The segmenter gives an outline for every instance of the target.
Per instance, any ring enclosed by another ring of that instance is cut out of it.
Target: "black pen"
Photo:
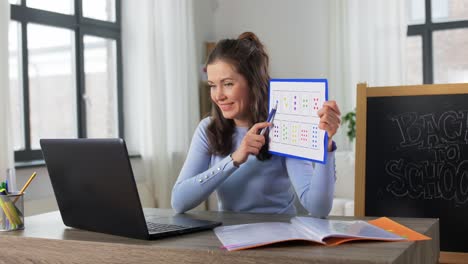
[[[278,102],[276,102],[275,106],[272,108],[270,112],[266,122],[268,122],[272,123],[274,119],[276,113]],[[266,127],[261,130],[260,135],[264,135],[266,132],[268,127]]]

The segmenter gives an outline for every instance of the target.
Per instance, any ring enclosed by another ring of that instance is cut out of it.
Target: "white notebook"
[[[273,127],[269,133],[270,144],[269,149],[272,154],[309,160],[325,164],[327,156],[326,148],[327,144],[326,132],[318,127],[320,119],[317,113],[322,107],[324,102],[328,99],[328,83],[326,79],[270,79],[269,96],[269,105],[270,110],[276,105],[278,106],[276,112]]]
[[[230,251],[245,249],[286,241],[297,240],[309,241],[325,245],[336,245],[355,240],[403,241],[407,238],[388,231],[364,221],[358,220],[353,221],[321,219],[310,217],[293,217],[289,223],[281,222],[268,222],[226,226],[221,226],[214,229],[215,233],[226,249]]]

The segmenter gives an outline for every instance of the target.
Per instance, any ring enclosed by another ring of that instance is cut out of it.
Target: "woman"
[[[226,39],[219,42],[209,56],[207,62],[207,73],[213,107],[211,116],[202,120],[194,134],[187,158],[172,191],[172,207],[179,213],[192,209],[208,198],[216,190],[220,210],[242,212],[285,213],[296,214],[294,203],[295,193],[304,207],[312,215],[318,217],[327,216],[332,206],[335,179],[334,162],[334,151],[336,147],[331,139],[338,129],[340,122],[340,112],[335,101],[327,101],[319,111],[320,121],[319,128],[327,131],[329,139],[327,164],[314,164],[308,161],[271,155],[268,152],[268,141],[265,136],[259,135],[260,129],[273,125],[266,122],[268,111],[269,58],[257,36],[250,32],[245,32],[236,39]]]

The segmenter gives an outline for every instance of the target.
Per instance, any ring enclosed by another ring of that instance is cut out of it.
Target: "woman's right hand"
[[[257,123],[253,125],[251,129],[247,132],[242,141],[238,149],[234,152],[233,152],[231,156],[233,160],[235,165],[238,166],[244,163],[247,159],[250,154],[254,155],[258,155],[261,149],[265,143],[265,135],[259,135],[259,131],[264,128],[271,126],[271,123],[267,122],[260,122],[262,123]]]

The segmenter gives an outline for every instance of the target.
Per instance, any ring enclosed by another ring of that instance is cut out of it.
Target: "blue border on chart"
[[[270,79],[269,83],[268,92],[268,103],[269,109],[271,108],[270,101],[270,97],[271,83],[274,82],[320,82],[325,83],[325,100],[328,101],[328,80],[324,78],[314,79],[279,79],[273,78],[275,79]],[[312,161],[323,164],[325,164],[327,160],[327,156],[328,150],[327,151],[328,141],[328,135],[326,131],[325,130],[324,145],[324,152],[323,161],[306,158],[298,156],[281,153],[272,151],[269,151],[269,153],[274,154],[280,156],[295,158],[296,159]]]

